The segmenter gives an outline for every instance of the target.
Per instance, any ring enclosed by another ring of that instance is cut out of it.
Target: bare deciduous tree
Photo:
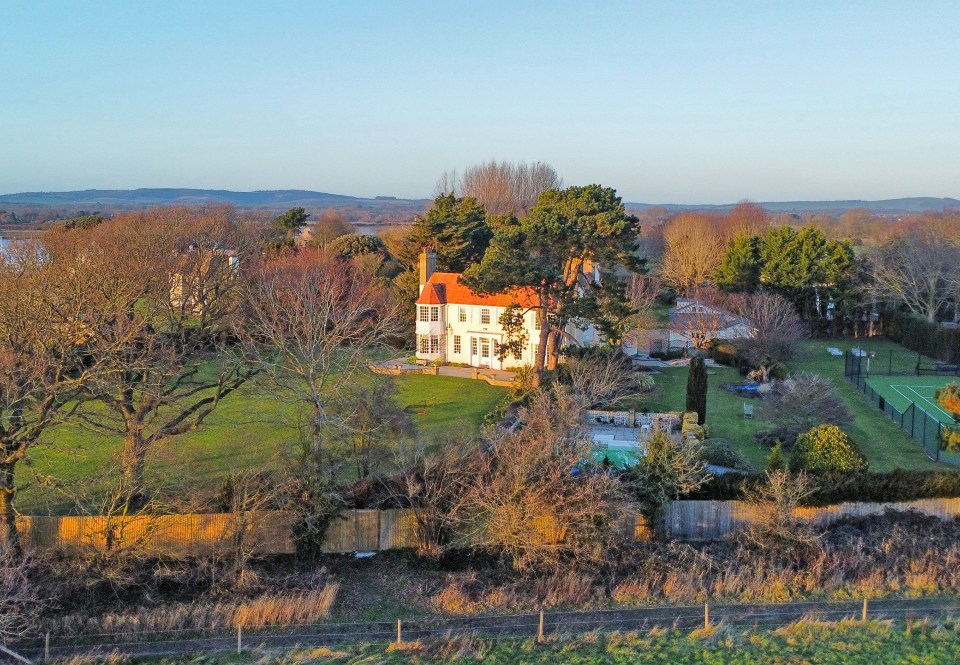
[[[584,428],[581,409],[564,390],[558,389],[551,394],[540,392],[521,414],[522,427],[514,433],[499,432],[492,438],[488,453],[479,457],[477,473],[459,507],[458,533],[468,542],[487,544],[509,557],[516,569],[556,569],[567,564],[579,566],[599,563],[605,549],[621,535],[617,527],[621,512],[628,507],[628,499],[619,480],[606,472],[597,470],[573,471],[590,452],[590,440]]]
[[[909,310],[931,322],[935,321],[939,312],[948,305],[957,301],[960,290],[960,246],[955,242],[932,220],[920,220],[880,246],[871,256],[873,282],[879,297],[901,304]]]
[[[511,213],[518,216],[524,215],[535,205],[540,194],[545,191],[562,187],[562,180],[551,165],[541,162],[525,163],[498,162],[494,160],[468,167],[459,176],[456,171],[442,173],[436,184],[436,194],[454,193],[460,196],[470,196],[481,202],[488,213],[495,216]]]
[[[680,215],[666,225],[663,230],[664,252],[662,259],[661,276],[664,281],[683,295],[695,295],[702,285],[710,279],[720,262],[724,245],[713,218],[703,215],[685,213]]]
[[[413,435],[413,424],[408,413],[397,402],[397,387],[391,377],[378,377],[368,381],[356,381],[351,385],[344,386],[337,396],[331,410],[334,414],[335,426],[330,434],[334,450],[332,457],[353,464],[358,479],[367,478],[380,470],[384,463],[392,458],[394,449],[402,439]]]
[[[566,363],[566,372],[570,382],[572,395],[583,408],[592,408],[600,404],[611,406],[619,402],[644,392],[649,392],[652,387],[650,383],[638,381],[629,358],[619,351],[585,351],[582,355],[569,357]]]
[[[754,507],[759,517],[745,532],[747,540],[763,550],[801,560],[809,555],[818,543],[819,537],[810,524],[797,518],[795,512],[797,507],[815,492],[815,486],[811,478],[804,472],[792,474],[784,470],[767,472],[765,482],[758,485],[748,485],[744,492],[744,501]]]
[[[469,489],[471,480],[476,474],[476,466],[484,452],[480,446],[461,440],[445,440],[438,449],[432,450],[421,441],[407,440],[395,449],[396,466],[400,469],[398,476],[389,482],[388,486],[399,503],[413,510],[417,525],[418,537],[418,551],[423,555],[438,556],[452,539],[454,526],[457,520],[457,508],[461,499]]]
[[[40,246],[28,244],[0,254],[0,540],[7,551],[17,554],[20,550],[15,517],[15,473],[17,466],[48,429],[68,416],[77,408],[81,389],[89,377],[89,367],[83,367],[81,346],[89,332],[76,314],[87,307],[74,288],[75,284],[68,271],[52,266]]]
[[[0,547],[0,643],[9,643],[20,638],[37,634],[37,625],[42,613],[52,603],[48,593],[43,590],[31,577],[31,573],[36,569],[35,561],[29,557],[22,557],[19,552],[11,552]]]
[[[844,426],[852,422],[853,415],[837,392],[833,382],[817,374],[806,372],[799,372],[775,384],[773,391],[764,397],[764,413],[775,425],[787,440],[783,443],[790,444],[797,435],[821,424],[829,424]]]
[[[264,265],[251,277],[246,307],[248,316],[243,333],[249,348],[264,366],[276,398],[302,405],[308,410],[307,427],[310,454],[318,471],[331,478],[336,475],[339,464],[324,444],[324,433],[336,424],[336,412],[331,408],[341,390],[350,383],[358,369],[366,364],[368,351],[385,344],[400,329],[400,310],[388,290],[368,271],[351,261],[339,259],[328,251],[304,250],[296,254],[288,254]]]
[[[733,294],[724,299],[731,312],[745,318],[753,336],[736,340],[737,347],[751,363],[769,368],[771,363],[784,361],[791,358],[798,342],[806,336],[807,330],[792,304],[780,295],[766,292],[744,293]]]
[[[87,315],[92,312],[96,321],[89,326],[83,350],[98,368],[84,387],[106,409],[82,408],[77,412],[83,423],[96,431],[118,435],[123,439],[123,479],[131,501],[143,494],[146,453],[160,442],[198,428],[216,407],[257,371],[231,349],[230,342],[239,311],[241,281],[227,243],[237,242],[227,208],[195,211],[174,207],[121,216],[88,230],[70,232],[51,240],[52,264],[67,263],[86,290]]]

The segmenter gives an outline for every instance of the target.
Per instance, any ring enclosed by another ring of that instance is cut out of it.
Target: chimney
[[[420,278],[419,283],[421,292],[436,270],[437,254],[432,248],[424,247],[419,258]]]

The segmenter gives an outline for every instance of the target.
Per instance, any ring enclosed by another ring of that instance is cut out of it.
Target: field
[[[804,341],[798,345],[795,358],[787,364],[790,372],[807,371],[820,374],[832,380],[840,395],[855,416],[847,432],[867,457],[872,471],[889,471],[897,468],[912,469],[931,469],[939,466],[925,456],[917,444],[904,433],[851,384],[844,377],[844,357],[828,355],[827,346],[837,346],[844,350],[857,346],[876,353],[881,357],[893,350],[897,356],[910,354],[902,347],[884,339],[858,340],[840,340],[819,339]],[[734,369],[721,367],[708,371],[707,423],[710,437],[726,439],[742,452],[755,469],[762,470],[769,451],[759,446],[752,435],[771,426],[765,419],[761,401],[742,398],[722,388],[724,384],[732,383],[742,379]],[[654,377],[659,390],[652,398],[641,402],[638,406],[652,410],[683,410],[685,403],[687,367],[667,368]],[[755,405],[753,420],[743,418],[744,401]],[[893,377],[902,383],[903,377]],[[923,377],[929,383],[932,377]]]
[[[542,645],[532,639],[463,637],[434,642],[413,642],[400,645],[382,644],[304,648],[283,652],[254,652],[243,654],[212,654],[194,658],[158,658],[136,661],[153,665],[251,663],[263,665],[330,663],[381,663],[385,664],[420,663],[491,663],[500,665],[570,663],[592,664],[670,663],[676,665],[724,664],[729,665],[805,664],[840,665],[888,665],[907,663],[935,665],[960,662],[960,635],[954,622],[917,622],[909,627],[902,622],[845,620],[838,622],[801,621],[778,629],[720,627],[691,631],[655,629],[632,632],[590,633],[574,637],[548,637]]]
[[[176,438],[151,451],[147,466],[148,480],[152,485],[211,493],[224,477],[237,469],[275,467],[298,439],[297,410],[249,384],[235,394],[228,397],[198,430]],[[26,514],[63,513],[72,510],[77,498],[92,500],[115,480],[120,448],[120,439],[95,433],[78,425],[56,427],[43,443],[30,452],[29,464],[18,467],[17,482],[22,489],[18,496],[18,508]],[[462,435],[478,432],[485,415],[494,409],[506,393],[505,389],[491,386],[482,381],[449,377],[410,375],[397,378],[400,402],[411,415],[421,436],[428,440],[441,439],[449,434]]]

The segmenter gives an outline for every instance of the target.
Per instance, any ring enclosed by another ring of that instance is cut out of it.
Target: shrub
[[[950,453],[955,453],[960,452],[960,428],[944,427],[940,436],[940,447]]]
[[[771,452],[766,461],[766,469],[768,473],[773,473],[786,470],[787,466],[787,461],[783,450],[783,446],[781,442],[777,441],[772,448]]]
[[[737,350],[735,346],[729,342],[721,341],[717,341],[711,348],[711,357],[717,363],[730,366],[735,364],[738,360],[737,355]]]
[[[943,361],[955,363],[960,361],[960,329],[945,328],[935,323],[931,323],[906,312],[887,310],[883,315],[886,337],[912,350]]]
[[[787,367],[782,363],[777,363],[773,364],[770,368],[769,373],[769,378],[772,380],[782,380],[786,379],[787,375]]]
[[[923,499],[960,497],[960,471],[929,471],[897,470],[883,473],[857,472],[829,472],[818,475],[816,491],[805,501],[804,505],[818,506],[857,501],[868,502],[902,502]],[[741,498],[747,486],[763,482],[765,476],[755,475],[726,474],[713,477],[696,491],[686,494],[680,498],[710,500],[735,500]]]
[[[729,442],[723,439],[709,439],[704,442],[704,458],[707,463],[719,466],[741,470],[748,470],[750,467],[743,454],[732,446]]]
[[[795,471],[804,470],[813,472],[836,471],[866,471],[868,464],[866,458],[844,432],[836,425],[820,425],[799,436],[794,446],[790,463],[791,469]]]

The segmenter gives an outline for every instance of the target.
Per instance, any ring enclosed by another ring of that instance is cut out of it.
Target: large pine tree
[[[482,262],[466,271],[463,281],[470,288],[483,293],[501,293],[517,288],[528,288],[534,291],[539,319],[546,323],[541,329],[535,368],[540,373],[548,363],[554,364],[560,335],[569,320],[594,322],[607,336],[617,330],[617,319],[631,312],[617,270],[643,271],[643,263],[635,255],[639,219],[627,213],[615,190],[597,185],[545,191],[528,215],[520,219],[510,216],[500,219]],[[601,266],[604,280],[602,286],[583,278],[591,263]]]

